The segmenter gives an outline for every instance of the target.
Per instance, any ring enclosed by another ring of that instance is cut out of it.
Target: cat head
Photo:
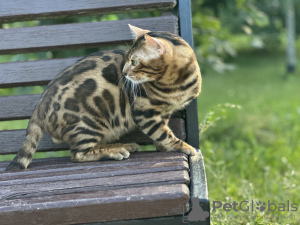
[[[126,57],[126,61],[125,65],[123,69],[123,75],[128,79],[134,83],[139,83],[155,81],[162,79],[172,59],[174,45],[187,45],[180,37],[171,33],[165,32],[152,32],[148,30],[144,30],[135,26],[129,25],[133,35],[134,39],[133,45],[129,50]]]

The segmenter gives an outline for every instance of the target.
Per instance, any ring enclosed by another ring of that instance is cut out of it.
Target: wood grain
[[[10,130],[6,131],[0,131],[0,154],[13,154],[17,152],[21,148],[26,136],[26,130]],[[115,142],[128,143],[135,142],[142,145],[149,145],[153,144],[153,141],[139,130],[135,130],[120,138],[120,140]],[[68,150],[69,146],[63,143],[59,144],[54,144],[50,136],[45,134],[42,139],[38,147],[38,151],[49,151]],[[178,118],[171,118],[169,125],[172,131],[174,132],[175,136],[185,141],[186,136],[185,131],[185,123],[184,119]]]
[[[165,16],[161,17],[145,18],[115,21],[98,22],[69,24],[59,25],[39,26],[22,28],[4,29],[0,29],[0,34],[1,40],[6,40],[0,42],[0,54],[17,54],[29,52],[46,51],[64,49],[87,48],[104,46],[116,44],[124,44],[132,41],[132,36],[128,27],[129,24],[153,31],[168,31],[174,33],[178,33],[178,26],[177,17],[173,16]]]
[[[42,95],[38,94],[36,95],[28,95],[12,96],[0,97],[0,103],[1,107],[0,114],[0,121],[10,120],[29,119],[31,116],[35,106],[39,100],[41,96]]]
[[[189,184],[189,177],[187,171],[181,171],[169,171],[156,173],[152,172],[141,174],[133,174],[129,175],[119,174],[109,177],[95,177],[95,174],[90,174],[94,177],[89,177],[90,173],[87,173],[81,176],[73,176],[73,179],[62,180],[64,179],[55,180],[56,176],[48,179],[43,179],[43,183],[39,178],[31,179],[30,183],[23,183],[1,186],[0,189],[0,200],[9,200],[33,197],[39,197],[63,194],[69,194],[81,192],[89,192],[122,189],[125,185],[127,188],[136,187],[156,186],[164,183],[173,184],[180,183],[185,184]]]
[[[189,182],[187,158],[184,154],[172,152],[167,153],[153,152],[132,153],[131,158],[121,161],[105,161],[85,163],[72,163],[65,158],[47,159],[34,160],[31,168],[20,172],[2,172],[7,163],[1,161],[0,166],[1,179],[0,184],[0,207],[1,221],[5,221],[5,224],[52,224],[66,224],[113,221],[122,220],[181,215],[189,210],[188,204],[190,192],[187,186]]]
[[[94,168],[101,168],[105,171],[111,168],[122,166],[123,168],[129,166],[137,166],[141,164],[153,164],[155,168],[161,168],[162,166],[165,168],[166,163],[178,163],[179,161],[188,162],[187,157],[185,154],[178,152],[169,152],[147,151],[138,152],[132,153],[128,159],[120,161],[110,160],[105,160],[100,162],[85,162],[77,163],[71,162],[70,157],[42,158],[44,159],[34,159],[30,165],[29,169],[18,172],[8,173],[1,173],[8,166],[9,162],[0,162],[0,170],[1,175],[4,179],[3,180],[0,178],[1,181],[9,179],[18,179],[23,176],[26,171],[26,177],[33,176],[38,176],[35,174],[40,174],[55,173],[59,171],[68,172],[76,171],[77,174],[79,170],[84,172],[89,171]],[[182,169],[186,168],[185,164]],[[180,168],[183,165],[179,164]]]
[[[75,62],[81,58],[79,57],[75,58],[55,59],[47,60],[43,60],[23,62],[18,62],[4,63],[0,64],[0,88],[5,88],[25,86],[46,85],[62,71],[69,66],[75,63]]]
[[[24,225],[39,224],[47,225],[58,224],[88,223],[146,218],[179,215],[188,211],[187,205],[182,203],[187,201],[189,197],[189,188],[184,184],[175,184],[169,185],[130,188],[123,189],[89,192],[68,194],[48,196],[33,198],[27,198],[15,200],[7,200],[0,203],[1,220],[7,225],[24,224]]]
[[[54,158],[47,158],[46,160],[34,159],[27,170],[21,172],[7,173],[1,174],[0,181],[0,185],[1,187],[5,186],[23,184],[37,183],[41,183],[53,181],[64,181],[78,179],[85,179],[87,178],[86,174],[89,174],[88,179],[97,178],[102,178],[114,176],[136,175],[153,172],[184,171],[188,171],[189,169],[188,163],[184,161],[183,156],[175,152],[168,152],[167,154],[162,152],[150,152],[146,154],[143,152],[137,152],[132,154],[129,158],[122,161],[117,161],[109,160],[98,162],[91,162],[78,164],[70,161],[70,157]],[[8,162],[0,162],[0,173],[8,166]],[[156,160],[152,158],[156,156]]]
[[[156,10],[163,10],[173,8],[177,2],[174,0],[145,0],[141,1],[131,0],[116,0],[112,1],[102,0],[54,0],[50,1],[46,0],[28,0],[25,2],[22,0],[15,0],[13,1],[1,1],[0,14],[0,23],[5,22],[9,22],[27,20],[33,20],[59,17],[66,16],[83,16],[97,14],[113,13],[127,11],[132,12],[141,10],[145,11]]]

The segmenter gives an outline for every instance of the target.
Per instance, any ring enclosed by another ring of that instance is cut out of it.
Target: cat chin
[[[127,76],[125,77],[131,82],[135,84],[138,84],[148,82],[149,80],[143,78],[143,79],[138,80],[134,80],[131,78]]]

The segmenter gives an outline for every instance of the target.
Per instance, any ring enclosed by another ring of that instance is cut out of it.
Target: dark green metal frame
[[[207,183],[205,169],[202,155],[200,150],[198,150],[198,156],[194,158],[192,157],[189,158],[191,171],[190,170],[191,184],[191,198],[199,198],[199,203],[203,210],[210,213],[210,202],[208,198]],[[178,0],[177,11],[178,11],[179,25],[180,35],[184,40],[188,42],[191,47],[194,47],[192,25],[191,2],[190,0]],[[197,149],[199,148],[199,135],[198,118],[197,105],[197,101],[195,98],[186,108],[186,123],[187,143],[188,143]],[[193,222],[189,222],[189,224],[197,224],[210,225],[210,215],[205,221]]]

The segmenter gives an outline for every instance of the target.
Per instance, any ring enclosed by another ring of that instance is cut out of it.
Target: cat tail
[[[33,121],[30,121],[27,130],[26,135],[26,139],[24,142],[22,147],[17,154],[13,160],[8,166],[5,171],[16,171],[22,169],[26,169],[32,160],[33,156],[37,149],[37,147],[44,133],[41,128],[41,126],[37,123]]]

